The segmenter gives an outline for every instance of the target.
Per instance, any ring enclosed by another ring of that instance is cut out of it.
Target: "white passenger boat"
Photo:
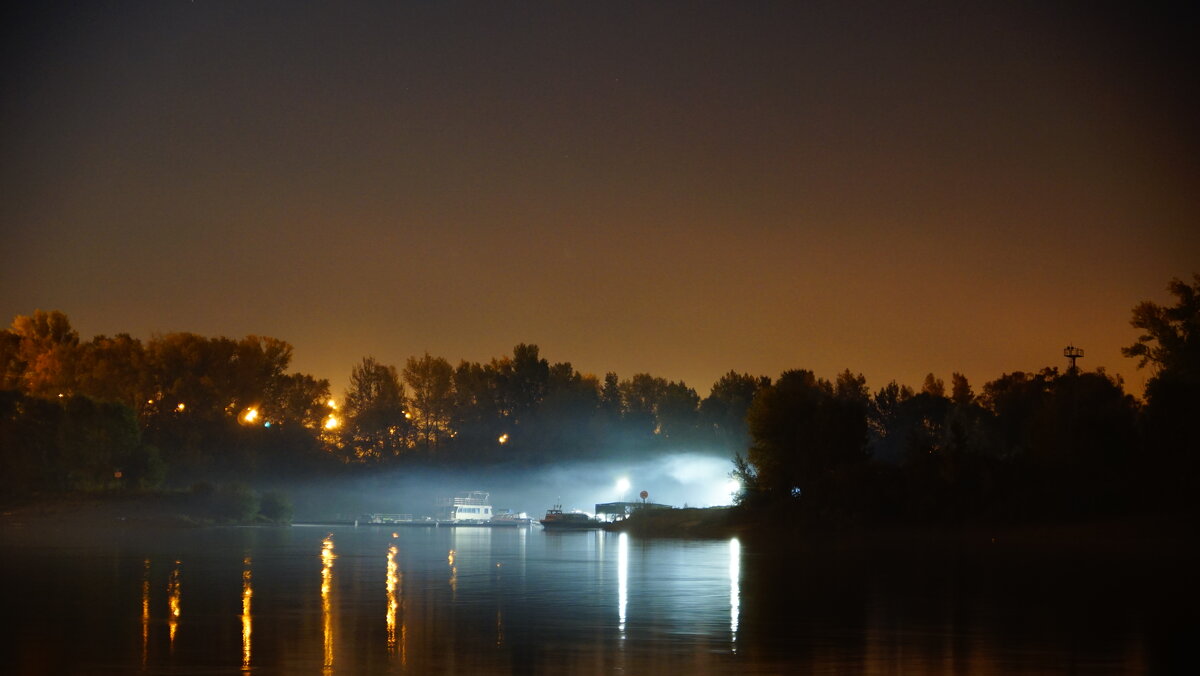
[[[451,498],[444,498],[439,501],[435,518],[438,522],[463,523],[485,523],[490,521],[493,515],[493,510],[490,500],[489,493],[481,491],[471,491],[461,493]]]

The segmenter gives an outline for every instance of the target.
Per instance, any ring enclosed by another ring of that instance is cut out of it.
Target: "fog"
[[[561,504],[564,510],[594,511],[595,503],[639,500],[640,491],[648,492],[648,501],[680,507],[704,507],[731,504],[735,485],[731,476],[733,465],[731,460],[692,452],[640,460],[589,462],[531,468],[510,468],[491,466],[476,471],[427,469],[390,470],[364,477],[281,487],[294,500],[296,521],[354,518],[370,513],[402,513],[420,517],[434,515],[437,501],[467,491],[484,491],[490,494],[492,507],[540,518],[553,505]],[[622,492],[619,488],[621,478],[629,481],[629,489]]]

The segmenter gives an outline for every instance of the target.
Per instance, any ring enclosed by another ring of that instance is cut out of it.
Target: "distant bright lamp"
[[[259,414],[256,408],[250,408],[244,413],[243,420],[248,423],[253,423],[257,419]]]
[[[731,479],[726,483],[725,489],[731,502],[742,489],[742,485],[740,481],[736,479]]]

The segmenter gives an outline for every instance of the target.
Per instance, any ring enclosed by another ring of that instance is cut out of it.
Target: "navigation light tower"
[[[1077,373],[1076,360],[1084,356],[1084,349],[1069,345],[1063,350],[1063,355],[1070,360],[1070,365],[1068,373]]]

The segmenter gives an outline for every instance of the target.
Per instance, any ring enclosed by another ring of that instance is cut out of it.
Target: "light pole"
[[[625,495],[630,487],[630,483],[627,477],[622,477],[617,480],[616,489],[620,497],[621,502],[625,502]]]

